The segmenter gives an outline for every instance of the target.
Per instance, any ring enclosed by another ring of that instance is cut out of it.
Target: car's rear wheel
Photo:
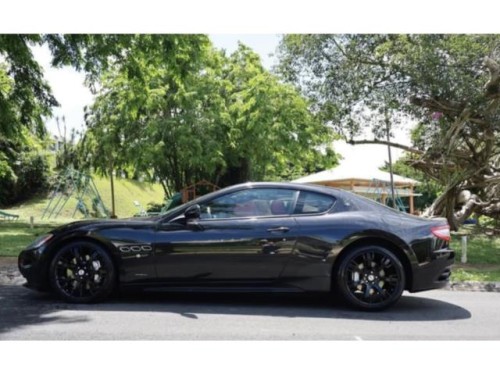
[[[100,246],[90,242],[78,241],[66,245],[57,251],[50,265],[49,274],[50,283],[54,291],[66,301],[74,303],[89,303],[101,300],[108,296],[113,290],[115,286],[116,274],[115,267],[111,258],[107,252]]]
[[[369,245],[355,248],[351,250],[341,259],[336,271],[336,286],[342,297],[350,304],[361,309],[371,311],[378,311],[389,307],[398,301],[404,289],[405,283],[405,276],[404,269],[399,259],[394,253],[383,247]]]

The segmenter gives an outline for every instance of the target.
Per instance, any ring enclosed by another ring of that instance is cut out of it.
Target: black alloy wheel
[[[86,303],[95,302],[108,296],[113,290],[115,286],[116,274],[115,267],[111,258],[107,252],[101,247],[93,243],[80,241],[65,245],[56,253],[51,263],[49,274],[50,282],[54,291],[66,301],[74,303]]]
[[[342,258],[336,273],[338,288],[341,294],[348,303],[358,308],[369,311],[376,311],[384,309],[392,305],[398,301],[404,289],[405,283],[405,275],[403,267],[400,261],[395,254],[383,247],[377,246],[363,246],[352,250]]]

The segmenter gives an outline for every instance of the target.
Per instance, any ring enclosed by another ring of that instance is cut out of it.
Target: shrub
[[[45,155],[32,150],[14,153],[15,159],[6,157],[5,154],[0,154],[0,205],[5,206],[11,205],[30,198],[47,190],[49,185],[48,181],[50,176],[49,164]]]

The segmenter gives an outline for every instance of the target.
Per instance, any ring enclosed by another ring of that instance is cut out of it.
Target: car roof
[[[242,183],[228,187],[227,190],[239,190],[246,187],[256,188],[260,187],[267,188],[282,188],[297,189],[313,191],[329,194],[336,193],[342,193],[342,190],[330,187],[325,186],[308,184],[288,182],[249,182],[245,183]]]

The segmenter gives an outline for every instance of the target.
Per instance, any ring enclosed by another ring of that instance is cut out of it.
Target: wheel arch
[[[409,290],[413,284],[413,273],[411,263],[411,254],[408,254],[409,250],[405,250],[400,241],[380,236],[371,235],[355,239],[351,241],[341,249],[341,251],[336,256],[332,266],[332,284],[338,267],[342,260],[351,250],[362,246],[373,245],[381,246],[394,253],[402,264],[405,274],[405,290]]]
[[[92,243],[103,248],[107,252],[111,259],[116,270],[116,280],[119,284],[119,260],[112,244],[94,237],[81,233],[77,233],[60,239],[52,244],[47,248],[47,252],[45,256],[44,269],[44,280],[46,280],[48,285],[50,266],[53,258],[59,249],[66,245],[70,243],[79,241]]]

